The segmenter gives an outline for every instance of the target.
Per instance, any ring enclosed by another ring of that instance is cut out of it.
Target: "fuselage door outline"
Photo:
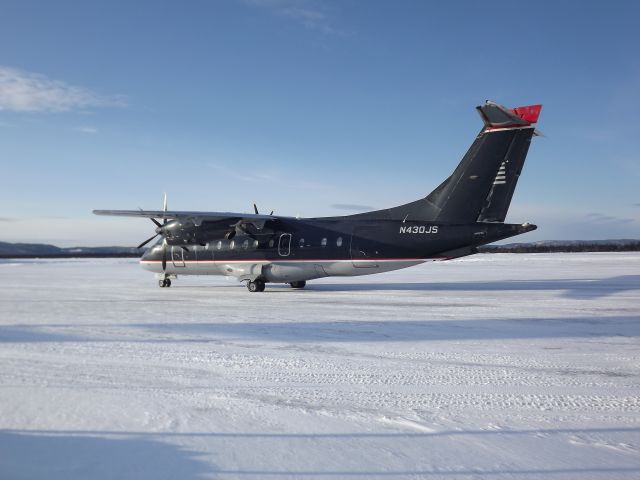
[[[377,228],[373,226],[356,226],[351,237],[350,248],[350,254],[353,266],[357,268],[376,268],[380,265],[375,261],[379,253],[374,247],[371,241],[366,238],[375,238],[375,235]]]
[[[285,233],[280,235],[278,246],[278,251],[279,255],[285,257],[290,255],[291,241],[291,234]]]
[[[177,267],[185,267],[184,256],[184,250],[179,246],[172,246],[172,261],[174,266]]]

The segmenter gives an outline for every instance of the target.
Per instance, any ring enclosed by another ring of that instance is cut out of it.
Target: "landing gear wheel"
[[[170,279],[166,279],[165,282],[165,286],[167,287],[171,287],[171,281]]]
[[[263,292],[265,289],[265,283],[264,281],[260,279],[255,279],[257,280],[247,282],[247,287],[250,292]]]
[[[290,285],[292,288],[297,289],[301,289],[305,288],[306,284],[306,281],[297,281],[295,282],[291,282]]]
[[[171,285],[171,280],[167,278],[168,279],[165,279],[159,280],[159,287],[163,288],[166,287],[170,287]]]

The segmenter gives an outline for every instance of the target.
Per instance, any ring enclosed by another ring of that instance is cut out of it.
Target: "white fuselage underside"
[[[307,280],[330,276],[357,276],[390,271],[405,268],[436,259],[372,260],[361,260],[355,261],[350,260],[302,260],[274,261],[270,260],[238,261],[221,260],[189,261],[176,261],[168,260],[164,273],[160,261],[154,260],[141,260],[140,264],[145,269],[159,274],[176,275],[219,275],[235,277],[239,280],[247,280],[262,277],[271,282],[287,282]]]

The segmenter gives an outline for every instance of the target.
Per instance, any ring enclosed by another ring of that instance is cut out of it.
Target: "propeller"
[[[156,226],[156,234],[142,242],[137,248],[141,248],[150,242],[158,236],[163,236],[163,229],[168,222],[166,216],[163,216],[163,224],[153,218],[149,218]],[[167,242],[165,237],[162,243],[162,265],[163,273],[166,269],[167,259]],[[167,199],[167,194],[165,191],[163,198],[163,212],[167,211],[168,204]],[[185,246],[181,248],[183,248],[188,251]]]
[[[259,213],[258,208],[255,202],[253,204],[255,214],[258,215]],[[272,210],[269,215],[273,215],[274,211]]]
[[[242,232],[246,233],[253,238],[255,238],[252,233],[248,232],[243,226],[243,221],[239,221],[234,224],[228,225],[232,228],[225,233],[225,239],[229,240],[233,239],[236,235],[239,228]],[[256,215],[260,214],[256,202],[253,203],[253,208]],[[269,215],[273,215],[274,211],[272,210]],[[258,229],[262,229],[259,226]]]
[[[167,244],[166,239],[163,240],[162,249],[162,269],[164,273],[166,271],[167,257],[166,252],[167,254],[167,250],[166,248]]]
[[[159,235],[157,232],[156,234],[146,240],[137,246],[136,248],[140,249],[141,248],[157,237]]]

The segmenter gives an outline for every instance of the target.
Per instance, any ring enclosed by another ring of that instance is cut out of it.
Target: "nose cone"
[[[161,262],[161,248],[155,246],[145,251],[145,252],[140,259],[139,262],[142,268],[149,271],[158,273],[162,271]]]

